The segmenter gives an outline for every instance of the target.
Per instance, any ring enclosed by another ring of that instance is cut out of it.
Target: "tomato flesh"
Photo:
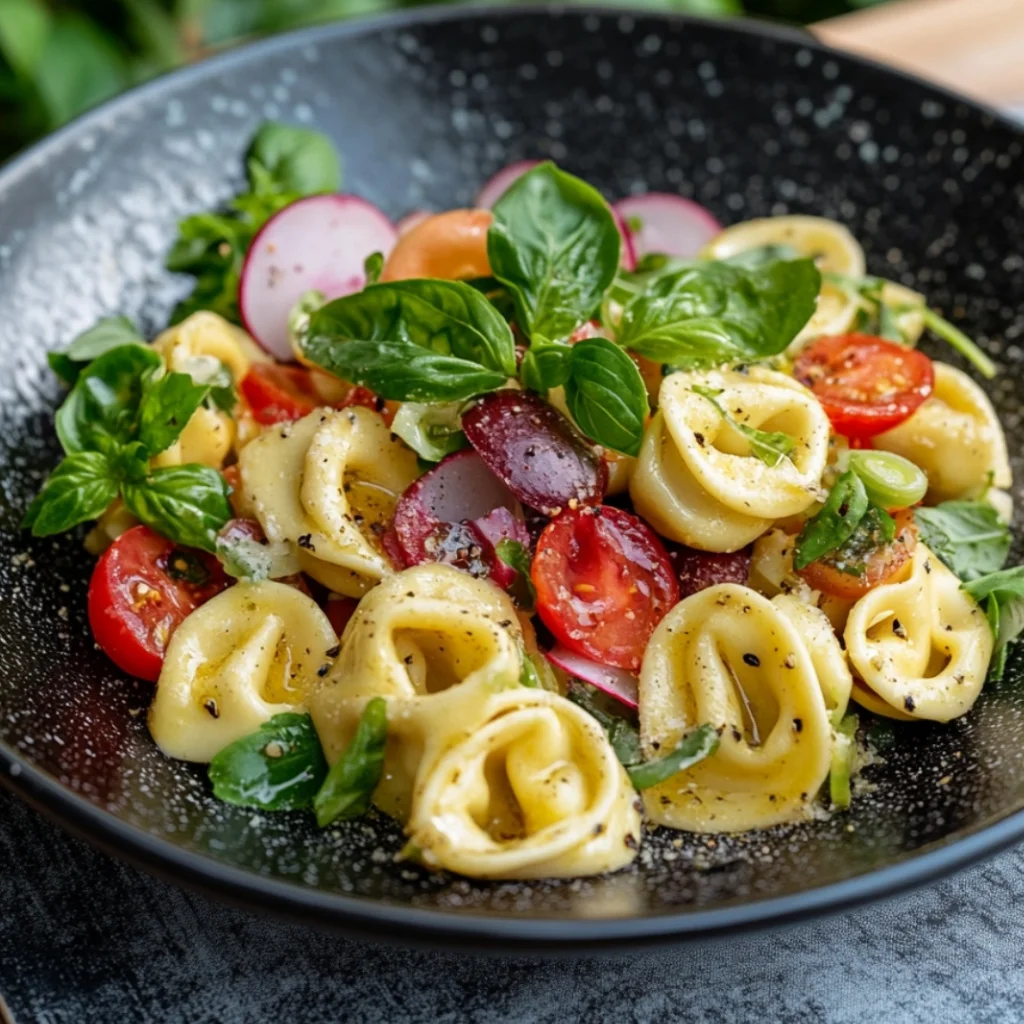
[[[917,350],[868,335],[850,334],[818,339],[798,356],[793,368],[793,376],[810,389],[819,400],[837,433],[860,440],[885,432],[903,422],[932,394],[934,387],[934,370],[930,359]]]
[[[88,612],[91,629],[98,645],[117,666],[130,675],[155,682],[159,676],[167,646],[175,630],[190,612],[225,588],[228,581],[216,559],[204,553],[178,548],[169,540],[140,524],[122,534],[99,559],[92,574],[88,595]]]
[[[895,580],[912,559],[917,541],[917,529],[911,509],[904,509],[894,513],[895,535],[890,543],[879,542],[878,537],[856,532],[845,545],[804,567],[797,572],[812,588],[828,595],[847,600],[857,600],[876,586]]]
[[[254,363],[240,384],[240,390],[254,417],[260,424],[267,425],[300,419],[322,405],[338,408],[360,405],[383,414],[389,426],[395,410],[365,387],[348,385],[323,373],[296,366],[267,363]]]
[[[679,599],[679,586],[669,557],[659,538],[639,518],[612,506],[585,506],[561,513],[542,532],[530,573],[537,592],[537,612],[551,633],[567,648],[600,663],[634,671],[640,667],[648,640],[657,625]]]

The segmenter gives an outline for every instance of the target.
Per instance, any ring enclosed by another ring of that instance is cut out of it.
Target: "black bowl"
[[[614,197],[647,188],[691,195],[726,221],[800,210],[845,221],[866,246],[870,269],[919,288],[978,337],[1005,368],[989,390],[1012,437],[1020,425],[1024,279],[1022,133],[975,105],[896,73],[822,48],[805,36],[749,23],[724,23],[596,10],[452,10],[300,33],[241,50],[162,79],[99,109],[19,158],[0,177],[0,586],[0,779],[76,832],[158,874],[252,906],[394,938],[541,948],[677,938],[790,919],[889,893],[989,854],[1024,835],[1024,708],[1016,670],[965,719],[946,726],[903,726],[883,763],[867,770],[877,789],[833,820],[733,838],[649,836],[635,868],[608,878],[537,884],[480,884],[392,864],[401,837],[386,821],[362,821],[318,832],[303,815],[264,816],[215,802],[201,772],[163,758],[147,736],[143,714],[151,688],[122,678],[92,645],[84,611],[90,562],[77,535],[33,542],[18,530],[19,517],[58,456],[51,415],[60,393],[43,357],[100,316],[123,311],[154,333],[189,284],[161,269],[179,217],[220,203],[240,184],[242,155],[255,126],[266,117],[314,123],[331,134],[345,156],[346,186],[392,213],[467,204],[486,177],[514,159],[549,156]]]

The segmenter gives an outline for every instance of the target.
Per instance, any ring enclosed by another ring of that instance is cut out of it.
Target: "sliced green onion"
[[[923,499],[928,487],[927,475],[911,461],[897,454],[879,450],[850,451],[848,458],[849,468],[853,470],[861,480],[870,500],[876,505],[884,509],[901,509],[910,507]]]
[[[956,327],[933,310],[924,306],[921,311],[925,327],[941,338],[970,362],[973,367],[987,379],[993,379],[997,373],[996,366],[974,341]]]

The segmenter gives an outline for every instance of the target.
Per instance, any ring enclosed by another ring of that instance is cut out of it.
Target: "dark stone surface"
[[[368,945],[238,912],[174,888],[99,855],[0,792],[0,989],[17,1024],[459,1024],[565,1024],[705,1022],[712,1024],[774,1024],[778,1022],[1005,1024],[1024,1018],[1024,964],[1020,910],[1024,881],[1024,849],[1017,849],[930,888],[853,913],[773,932],[612,959],[493,959]]]

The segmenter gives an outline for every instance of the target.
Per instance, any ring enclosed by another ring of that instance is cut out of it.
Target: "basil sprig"
[[[273,717],[255,732],[231,744],[214,757],[208,767],[215,797],[238,806],[259,808],[265,810],[289,810],[310,808],[327,775],[328,766],[310,716],[306,714],[284,713]]]
[[[382,697],[375,697],[368,702],[363,711],[351,742],[331,768],[314,800],[314,808],[319,826],[324,827],[337,820],[346,820],[360,816],[368,810],[372,795],[382,775],[387,739],[387,703]]]
[[[920,540],[963,581],[970,581],[1001,569],[1009,552],[1011,541],[1010,529],[1000,520],[994,508],[985,501],[948,501],[933,507],[915,508],[914,515],[918,527]]]
[[[148,461],[175,442],[187,422],[209,393],[209,385],[196,385],[187,374],[164,373],[162,359],[154,350],[132,343],[109,350],[89,364],[56,414],[56,428],[66,455],[29,508],[22,524],[37,536],[56,534],[99,516],[120,493],[130,511],[143,522],[179,544],[215,551],[217,533],[231,516],[227,484],[221,474],[208,466],[190,465],[151,469]]]
[[[794,438],[782,432],[760,430],[738,421],[725,409],[717,399],[722,389],[715,389],[696,384],[691,390],[708,400],[728,423],[748,440],[751,453],[769,467],[775,467],[782,459],[791,455],[796,443]]]
[[[70,386],[76,382],[81,372],[88,364],[112,349],[125,345],[145,345],[144,339],[129,319],[122,315],[100,319],[91,327],[77,336],[64,351],[49,353],[47,357],[50,367],[64,383]]]
[[[868,511],[870,503],[862,481],[851,469],[838,478],[821,509],[805,523],[796,541],[793,561],[795,569],[799,570],[842,546],[850,539]]]
[[[462,282],[441,280],[410,280],[369,286],[361,292],[330,302],[314,312],[297,340],[305,357],[332,374],[373,389],[379,396],[400,401],[457,401],[498,389],[516,372],[514,337],[506,321],[479,291]]]
[[[695,264],[657,279],[625,307],[618,327],[617,340],[622,346],[659,362],[681,367],[724,362],[759,360],[782,352],[814,314],[822,277],[811,259],[794,260],[774,260],[751,268],[713,261]]]
[[[518,327],[531,339],[538,335],[548,339],[566,338],[599,309],[603,296],[615,278],[620,259],[621,238],[609,205],[595,189],[549,162],[541,164],[518,179],[495,204],[487,241],[488,256],[494,277],[506,287],[513,299]]]

